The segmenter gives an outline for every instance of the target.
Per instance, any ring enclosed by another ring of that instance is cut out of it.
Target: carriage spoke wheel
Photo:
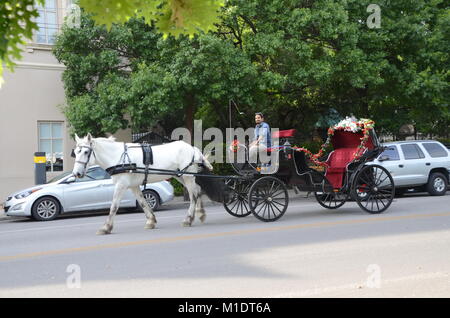
[[[268,222],[275,221],[283,216],[288,206],[288,193],[285,184],[280,180],[274,177],[262,177],[253,183],[249,192],[249,205],[251,211],[255,217],[262,221]]]
[[[352,191],[352,195],[360,207],[367,212],[375,214],[383,212],[389,207],[393,200],[395,193],[395,188],[393,179],[391,175],[384,167],[377,165],[367,165],[356,175]]]
[[[251,183],[248,181],[235,179],[231,179],[226,181],[226,185],[227,184],[230,191],[230,198],[228,202],[224,202],[224,206],[226,211],[231,215],[237,217],[245,217],[252,213],[248,205],[248,194],[250,187]]]
[[[329,209],[336,209],[344,205],[347,200],[348,195],[344,194],[340,192],[314,192],[315,197],[317,201],[321,206],[326,208]]]

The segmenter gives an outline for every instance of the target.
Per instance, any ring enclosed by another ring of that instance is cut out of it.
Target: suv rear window
[[[402,144],[401,147],[403,151],[405,159],[418,159],[425,158],[425,157],[421,149],[415,144]]]
[[[440,157],[448,157],[448,154],[446,150],[440,144],[436,143],[422,143],[423,147],[424,147],[431,157],[435,158]]]

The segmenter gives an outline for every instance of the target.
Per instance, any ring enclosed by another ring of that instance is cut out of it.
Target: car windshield
[[[73,173],[70,171],[66,172],[65,172],[54,177],[45,183],[47,183],[47,184],[55,182],[60,180]]]

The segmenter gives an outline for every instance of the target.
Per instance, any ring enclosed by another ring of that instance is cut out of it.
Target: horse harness
[[[124,151],[121,156],[117,165],[107,168],[106,171],[111,176],[116,174],[125,173],[134,173],[138,172],[141,173],[143,172],[145,176],[143,182],[144,190],[145,190],[149,173],[150,174],[170,174],[175,175],[179,177],[183,175],[188,168],[194,163],[195,153],[194,153],[191,161],[186,167],[181,170],[177,169],[177,171],[151,168],[148,166],[153,165],[153,153],[151,144],[144,143],[137,146],[129,146],[124,142]],[[128,153],[128,148],[141,148],[143,155],[143,161],[144,167],[143,171],[137,171],[143,169],[138,167],[136,163],[132,163]]]
[[[85,162],[79,161],[81,160],[76,160],[75,163],[79,163],[83,165],[86,170],[87,165],[89,162],[92,154],[94,154],[94,158],[96,158],[95,154],[92,147],[90,146],[78,146],[82,149],[83,148],[87,148],[88,150],[88,154],[87,161]],[[76,158],[76,156],[74,152],[74,149],[72,149],[71,157]]]

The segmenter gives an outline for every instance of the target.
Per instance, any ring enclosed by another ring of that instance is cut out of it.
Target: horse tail
[[[208,159],[210,155],[211,154],[203,155],[202,153],[202,157],[204,165],[206,166],[209,171],[213,171],[213,167],[209,161],[208,160]]]
[[[208,160],[209,155],[204,156],[198,148],[194,147],[194,158],[196,162],[201,163],[210,171],[214,170],[213,169],[213,167],[211,164]]]

